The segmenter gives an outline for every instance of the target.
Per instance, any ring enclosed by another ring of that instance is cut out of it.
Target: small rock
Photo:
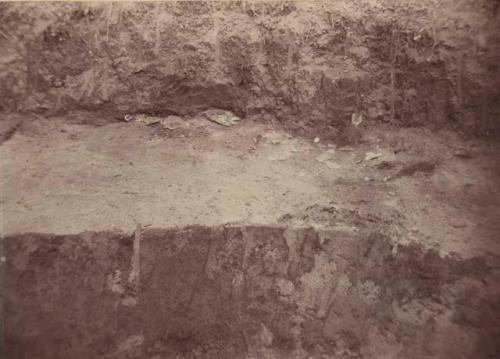
[[[229,111],[217,109],[213,109],[202,112],[201,115],[210,121],[226,127],[232,126],[238,123],[241,119]]]
[[[381,155],[383,154],[371,152],[367,152],[365,156],[365,161],[369,161],[377,159],[383,156]]]
[[[320,141],[319,137],[316,137],[313,142],[315,143],[319,143]]]
[[[184,127],[185,123],[185,122],[181,117],[172,115],[160,120],[160,124],[162,128],[169,130],[173,130]]]
[[[351,119],[352,124],[356,127],[358,127],[363,121],[363,117],[361,113],[358,113],[356,112],[352,114]]]

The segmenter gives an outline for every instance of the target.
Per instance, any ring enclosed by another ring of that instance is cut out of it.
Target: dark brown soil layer
[[[131,113],[192,115],[207,108],[219,108],[231,110],[241,116],[266,115],[267,120],[275,118],[296,132],[308,134],[321,132],[324,137],[353,137],[348,128],[353,113],[362,114],[366,127],[383,121],[405,126],[458,127],[477,134],[488,134],[498,128],[500,76],[500,26],[498,2],[486,0],[407,1],[378,0],[367,2],[338,1],[316,2],[187,1],[160,3],[104,3],[91,5],[84,3],[2,4],[0,8],[0,112],[34,112],[44,115],[59,114],[77,110],[88,110],[105,115],[105,121],[112,121]]]
[[[235,226],[203,227],[199,226],[167,230],[149,229],[134,237],[111,233],[86,233],[70,236],[31,234],[13,236],[4,239],[4,299],[4,358],[13,358],[250,358],[493,358],[499,355],[500,317],[498,262],[486,257],[477,257],[466,260],[452,257],[441,258],[436,252],[415,245],[395,246],[380,233],[368,232],[355,235],[344,232],[270,226]]]

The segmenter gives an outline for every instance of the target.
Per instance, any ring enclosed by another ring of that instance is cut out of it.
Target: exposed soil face
[[[221,227],[190,227],[167,230],[143,230],[140,247],[133,245],[137,238],[111,233],[86,233],[74,236],[26,235],[5,238],[5,252],[8,256],[6,271],[5,343],[9,358],[158,358],[323,357],[348,358],[358,357],[453,358],[492,358],[499,354],[499,296],[498,269],[484,256],[462,261],[451,257],[442,258],[436,252],[417,245],[395,246],[382,234],[368,231],[354,235],[348,232],[274,226],[225,226]],[[140,267],[133,266],[135,248],[140,248]],[[133,268],[138,268],[137,281],[131,280]]]
[[[308,1],[304,2],[194,1],[143,3],[0,3],[0,161],[1,257],[4,336],[3,354],[7,358],[423,358],[495,358],[500,356],[500,241],[500,170],[498,134],[500,113],[500,9],[498,1],[445,0],[441,1]]]
[[[2,48],[6,50],[0,69],[3,86],[1,107],[3,111],[27,111],[47,115],[78,109],[98,111],[110,122],[129,113],[192,115],[207,108],[224,108],[243,116],[267,114],[275,116],[290,129],[308,135],[321,130],[323,137],[352,137],[347,128],[353,113],[363,114],[367,126],[383,122],[406,126],[424,125],[436,128],[456,126],[478,134],[492,133],[499,124],[493,119],[500,113],[498,102],[500,50],[498,8],[494,1],[420,1],[414,4],[392,1],[348,2],[189,2],[109,4],[52,4],[45,6],[30,4],[2,4]]]

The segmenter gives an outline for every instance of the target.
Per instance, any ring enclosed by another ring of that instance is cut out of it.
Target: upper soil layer
[[[450,133],[433,134],[423,129],[407,129],[396,131],[373,130],[363,135],[362,143],[351,147],[336,148],[335,144],[297,138],[270,126],[244,120],[234,127],[227,128],[199,118],[189,119],[168,125],[170,129],[125,122],[99,127],[71,125],[61,121],[26,118],[15,135],[0,146],[3,234],[32,232],[65,234],[116,229],[131,232],[139,222],[142,226],[167,227],[196,224],[215,225],[231,223],[285,224],[337,228],[355,232],[368,226],[380,228],[395,242],[416,241],[447,253],[454,251],[466,257],[500,252],[498,241],[500,210],[500,194],[498,190],[498,146],[467,142]]]
[[[261,1],[199,1],[127,3],[53,3],[1,4],[0,12],[0,111],[33,111],[39,114],[52,114],[74,109],[100,111],[100,121],[110,121],[127,113],[142,112],[186,115],[211,107],[229,109],[242,116],[270,112],[294,131],[309,133],[319,128],[324,136],[341,136],[353,113],[361,114],[369,123],[390,122],[397,125],[456,126],[481,134],[490,133],[498,126],[500,78],[500,14],[498,1],[482,0],[382,0],[360,1],[332,1],[269,2]]]

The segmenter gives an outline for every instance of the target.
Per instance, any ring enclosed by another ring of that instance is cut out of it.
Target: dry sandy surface
[[[435,134],[424,129],[374,130],[365,133],[359,145],[337,149],[335,143],[315,142],[311,139],[297,138],[270,126],[247,120],[229,129],[205,120],[194,118],[183,123],[173,123],[170,129],[125,122],[92,127],[39,119],[21,127],[17,133],[0,147],[2,198],[2,233],[10,235],[29,232],[61,234],[75,234],[86,231],[119,230],[131,233],[137,224],[159,228],[190,225],[251,224],[285,224],[302,226],[341,227],[354,231],[364,223],[384,225],[393,242],[415,241],[445,253],[455,252],[465,257],[489,253],[500,254],[498,239],[500,210],[498,147],[491,144],[465,141],[450,133]],[[370,153],[377,154],[378,158],[370,159]]]

